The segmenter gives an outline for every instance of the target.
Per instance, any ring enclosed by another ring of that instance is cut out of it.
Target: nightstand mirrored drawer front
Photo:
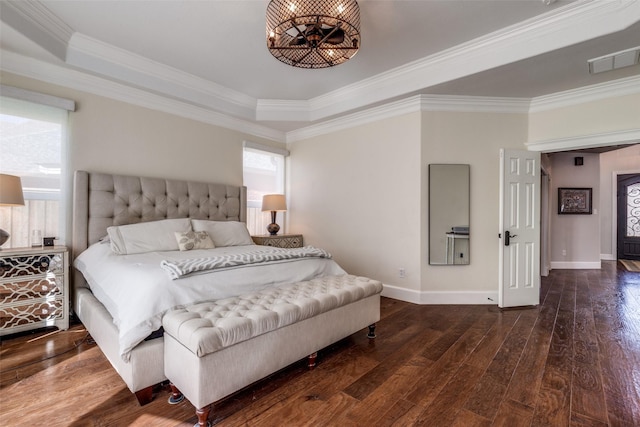
[[[0,283],[0,303],[3,304],[27,300],[31,300],[39,298],[54,297],[62,295],[64,288],[64,278],[50,273],[43,277],[26,277],[10,283]]]
[[[0,257],[0,279],[5,278],[33,275],[50,272],[55,273],[62,273],[64,270],[64,257],[61,252],[56,254],[32,255]]]
[[[283,238],[279,239],[267,240],[262,245],[284,248],[297,248],[302,246],[301,239],[293,237],[295,238]]]
[[[20,305],[14,305],[0,308],[0,329],[12,328],[23,325],[28,325],[41,322],[52,321],[56,319],[61,319],[64,317],[63,308],[63,302],[59,299],[47,301],[32,302]]]
[[[303,246],[303,235],[284,235],[268,236],[251,236],[255,244],[260,245],[276,247],[281,248],[299,248]]]

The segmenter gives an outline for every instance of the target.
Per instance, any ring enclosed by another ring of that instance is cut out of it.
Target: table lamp
[[[0,174],[0,206],[24,206],[24,201],[22,187],[20,177],[6,174]],[[10,235],[7,231],[0,229],[0,247],[9,239]]]
[[[277,235],[280,227],[276,222],[276,215],[278,211],[286,211],[287,209],[285,196],[281,194],[270,194],[263,196],[262,207],[262,211],[271,211],[271,224],[268,225],[267,229],[270,235]]]

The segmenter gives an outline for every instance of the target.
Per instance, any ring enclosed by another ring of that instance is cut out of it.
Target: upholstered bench
[[[165,374],[175,388],[181,392],[197,409],[198,425],[205,425],[213,402],[221,399],[307,356],[314,360],[317,351],[368,326],[370,338],[373,338],[374,323],[379,320],[381,283],[371,279],[349,275],[325,277],[226,299],[202,303],[171,311],[164,316],[163,323],[165,334]]]

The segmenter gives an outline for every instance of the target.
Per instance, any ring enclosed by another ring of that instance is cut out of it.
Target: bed
[[[347,274],[322,250],[301,248],[300,254],[278,253],[279,249],[253,245],[246,229],[246,189],[241,186],[76,171],[73,197],[73,253],[75,271],[73,276],[73,312],[82,322],[109,361],[142,405],[152,401],[154,386],[168,380],[165,373],[165,338],[161,327],[163,317],[167,312],[197,303],[228,298],[285,284],[298,283],[320,277],[336,277]],[[175,232],[171,239],[178,249],[185,249],[179,238],[187,232],[207,230],[216,244],[211,249],[206,241],[204,245],[185,248],[190,250],[176,250],[162,247],[171,243],[158,238],[149,248],[146,236],[165,235],[167,229]],[[269,258],[269,262],[233,264],[237,258]],[[379,300],[368,303],[369,317],[379,313]],[[134,302],[136,309],[131,314],[124,314],[126,305]],[[223,264],[219,270],[210,271],[211,264]],[[105,278],[112,280],[105,287],[102,283]],[[182,230],[188,223],[190,230]],[[244,229],[244,235],[236,230]]]

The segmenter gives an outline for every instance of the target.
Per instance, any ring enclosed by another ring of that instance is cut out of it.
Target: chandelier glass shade
[[[303,68],[326,68],[344,63],[356,54],[360,46],[360,22],[359,7],[356,0],[271,0],[268,5],[266,16],[266,38],[268,49],[275,58],[291,66]]]

